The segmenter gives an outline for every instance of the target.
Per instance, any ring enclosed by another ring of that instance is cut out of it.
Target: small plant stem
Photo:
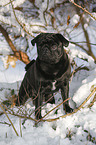
[[[11,124],[17,136],[19,136],[19,135],[16,130],[12,122],[4,109],[0,103],[0,107],[3,111]],[[1,100],[0,102],[1,104]]]

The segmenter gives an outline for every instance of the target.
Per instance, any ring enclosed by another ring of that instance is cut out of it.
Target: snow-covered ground
[[[94,104],[91,109],[87,107],[93,97],[91,97],[91,100],[87,102],[83,109],[72,115],[65,118],[60,118],[59,120],[51,122],[43,122],[38,125],[38,127],[34,127],[34,121],[30,120],[26,120],[24,124],[22,126],[21,124],[22,129],[22,137],[20,136],[20,119],[17,117],[8,114],[9,117],[13,123],[19,135],[19,137],[17,137],[12,127],[13,126],[7,125],[10,124],[10,123],[5,115],[0,116],[0,145],[22,145],[20,144],[27,145],[50,145],[48,144],[57,145],[69,145],[73,144],[77,145],[78,144],[82,145],[85,144],[89,145],[96,144],[96,101]],[[92,85],[96,86],[96,67],[91,57],[90,57],[83,52],[79,50],[78,51],[79,55],[85,56],[88,60],[88,61],[86,65],[90,68],[90,71],[82,70],[76,73],[74,77],[72,78],[72,82],[70,82],[70,96],[73,97],[73,98],[77,105],[77,107],[83,102],[90,93],[90,90]],[[18,60],[15,68],[10,67],[6,70],[3,69],[5,68],[1,65],[2,63],[1,61],[0,64],[1,68],[0,75],[0,98],[4,100],[9,94],[10,96],[10,89],[13,89],[18,90],[18,81],[22,80],[25,72],[24,69],[24,64],[19,61]],[[57,104],[58,104],[58,98],[62,97],[58,94],[60,93],[56,94],[56,104],[52,106],[53,105],[47,104],[45,107],[42,111],[43,116],[45,112],[49,110]],[[56,113],[55,115],[53,111],[50,115],[49,113],[49,118],[54,118],[58,116],[64,115],[64,111],[60,107],[57,114]],[[70,46],[71,52],[71,58],[73,54],[73,58],[77,53],[77,49],[76,51],[75,46]],[[21,123],[25,120],[21,119]],[[3,124],[4,122],[9,123],[7,124]],[[79,61],[78,65],[79,63],[80,65],[80,60],[76,60]]]
[[[0,115],[0,145],[22,145],[20,144],[27,145],[50,145],[48,144],[55,145],[92,145],[96,144],[96,100],[91,108],[87,107],[93,99],[95,93],[90,99],[84,106],[84,107],[72,115],[68,116],[64,118],[60,118],[56,121],[48,122],[40,122],[36,127],[34,121],[27,119],[27,120],[8,114],[8,115],[17,131],[20,137],[18,137],[14,131],[6,115]],[[75,74],[70,82],[70,88],[69,97],[72,97],[76,103],[78,108],[91,92],[91,88],[96,86],[96,65],[93,59],[78,47],[70,43],[67,49],[69,53],[70,60],[74,59],[78,67],[82,65],[89,67],[89,71],[85,70],[80,70]],[[16,61],[16,65],[14,69],[10,64],[8,69],[5,69],[6,65],[6,61],[7,57],[5,56],[11,53],[11,51],[7,43],[4,38],[0,32],[0,54],[4,54],[0,56],[0,100],[1,102],[5,100],[11,96],[11,91],[14,90],[16,94],[19,89],[19,85],[23,78],[25,73],[25,64],[19,61],[20,60]],[[79,42],[85,41],[85,38],[81,28],[79,27],[71,31],[72,26],[73,26],[79,21],[79,16],[75,14],[74,9],[71,15],[70,13],[71,18],[70,23],[71,27],[65,29],[69,36],[70,41]],[[90,37],[90,42],[96,44],[96,22],[89,17],[87,19],[86,31],[87,30]],[[53,104],[47,104],[43,107],[42,111],[42,115],[44,115],[50,110],[62,101],[59,91],[55,96],[56,103],[52,105]],[[28,36],[29,50],[28,48],[27,53],[31,59],[36,58],[37,54],[36,50],[36,46],[32,47],[30,42],[32,38]],[[44,118],[55,118],[64,114],[65,113],[61,105],[57,110],[52,112]],[[17,39],[14,43],[18,50],[20,48],[25,51],[26,43],[24,36],[23,39]],[[63,34],[64,29],[68,26],[63,25],[63,26],[58,27],[58,31],[53,30],[52,27],[47,27],[46,32],[60,32]],[[66,11],[61,6],[62,12],[59,14],[60,9],[57,7],[55,14],[59,20],[63,23],[62,15]],[[39,18],[43,19],[42,13],[45,8],[43,2],[42,6],[37,0],[36,1],[37,6],[43,8],[39,12]],[[33,103],[29,103],[25,108],[25,113],[28,108],[28,113],[34,109]],[[22,5],[25,0],[21,1],[16,0],[17,3],[13,3],[15,7],[20,5],[20,1]],[[96,45],[91,45],[93,53],[96,57]],[[12,30],[15,33],[19,33],[19,28],[18,23],[16,29]],[[38,22],[37,23],[43,26],[44,23],[42,19],[42,24],[35,19],[34,23]],[[0,3],[2,5],[6,4],[9,1],[5,0]],[[70,6],[67,5],[66,10],[68,13],[70,10]],[[6,22],[8,21],[2,16],[0,19]],[[5,12],[11,8],[8,5],[6,10],[4,9]],[[49,8],[55,4],[50,2]],[[32,27],[32,31],[37,29],[37,27]],[[14,107],[14,111],[18,111],[18,108]],[[0,11],[1,15],[3,12],[3,7]],[[22,13],[22,21],[24,21],[22,12],[20,15],[20,18]],[[20,131],[20,123],[21,125],[22,137]],[[11,21],[12,25],[15,25],[14,21]],[[29,5],[26,5],[26,8],[29,8]],[[49,20],[48,16],[47,18],[48,22]],[[25,22],[27,25],[27,19]],[[28,30],[30,27],[28,24]],[[43,28],[39,31],[43,31]],[[10,25],[10,20],[8,22]],[[86,44],[84,46],[86,49]],[[88,61],[84,61],[84,59],[87,60]],[[34,114],[32,116],[34,119]],[[28,15],[31,16],[31,13]],[[34,8],[33,10],[35,14]],[[28,20],[30,22],[31,19]],[[71,103],[70,101],[70,105],[72,105]]]

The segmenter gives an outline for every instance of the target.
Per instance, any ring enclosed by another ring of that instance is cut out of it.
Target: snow
[[[76,13],[71,19],[71,24],[74,25],[78,23],[79,22],[80,16],[79,17]]]
[[[94,16],[95,20],[92,18],[95,22],[96,18],[96,12],[92,13],[90,13]]]
[[[46,121],[45,122],[41,122],[36,126],[34,121],[27,119],[26,120],[9,114],[8,115],[17,131],[19,135],[17,137],[8,119],[5,114],[0,115],[0,145],[22,145],[20,144],[27,145],[50,145],[48,144],[55,145],[78,145],[76,144],[83,145],[96,145],[96,100],[91,108],[87,107],[93,99],[95,92],[86,104],[82,109],[71,115],[64,118],[60,117],[65,114],[65,113],[61,105],[58,109],[53,111],[47,116],[43,119],[54,118],[59,117],[59,119],[55,121],[50,122]],[[59,21],[55,24],[57,24],[57,30],[53,28],[50,24],[50,18],[48,14],[46,14],[46,18],[49,26],[45,26],[45,21],[43,16],[43,12],[47,7],[47,0],[42,1],[40,0],[34,0],[37,7],[42,8],[38,11],[39,15],[38,18],[32,20],[30,16],[28,21],[23,13],[16,10],[16,15],[20,21],[25,24],[28,31],[35,36],[39,33],[36,32],[59,32],[65,36],[72,41],[76,42],[80,42],[85,41],[85,37],[79,25],[76,29],[72,29],[73,26],[79,22],[79,16],[75,13],[75,9],[70,15],[71,17],[69,27],[66,25],[67,18],[63,17],[64,13],[68,16],[70,9],[70,5],[66,4],[66,14],[65,9],[61,6],[60,8],[56,7],[54,14]],[[69,51],[70,62],[74,59],[78,67],[82,65],[88,67],[90,71],[82,70],[78,71],[73,77],[70,83],[70,90],[69,95],[76,103],[76,107],[79,107],[82,103],[89,95],[91,93],[92,87],[96,87],[96,65],[92,57],[90,56],[84,51],[78,47],[70,43],[70,45],[65,49]],[[17,93],[19,89],[20,84],[24,76],[25,72],[25,64],[17,60],[15,68],[12,67],[13,61],[9,63],[8,69],[6,69],[8,55],[12,52],[10,48],[0,32],[0,54],[4,54],[0,56],[0,101],[5,100],[12,95],[11,93],[13,89]],[[26,34],[16,21],[14,17],[12,12],[11,5],[7,5],[6,7],[2,7],[10,1],[8,0],[0,0],[0,20],[3,21],[9,25],[14,25],[13,29],[8,29],[8,31],[21,36],[16,39],[10,33],[10,37],[14,42],[15,47],[16,46],[17,50],[21,49],[24,52],[28,46],[27,53],[30,59],[36,59],[37,55],[37,50],[35,45],[34,48],[31,44],[32,37]],[[96,23],[90,17],[85,15],[86,19],[86,22],[84,26],[89,34],[90,42],[96,44]],[[55,104],[50,104],[48,103],[42,107],[42,117],[50,110],[55,107],[62,102],[61,95],[59,91],[55,96]],[[30,2],[23,0],[15,0],[13,3],[14,7],[23,5],[24,7],[29,6],[31,10],[33,6]],[[35,107],[31,101],[24,107],[22,107],[23,113],[29,113],[33,111]],[[48,10],[56,4],[64,2],[60,0],[53,1],[49,0],[49,5]],[[93,53],[96,57],[96,45],[91,45]],[[75,108],[75,107],[71,99],[69,102],[71,107]],[[13,111],[17,112],[18,108],[13,106]],[[8,16],[4,17],[3,10],[5,13],[9,12]],[[21,126],[22,136],[20,130],[20,121],[21,122]],[[84,48],[87,48],[86,44],[83,44]],[[60,21],[63,25],[59,25]],[[34,13],[37,11],[33,9]],[[34,119],[34,112],[32,116]],[[88,61],[84,61],[85,58]]]
[[[14,8],[17,7],[25,2],[25,0],[15,0],[17,1],[13,1]]]

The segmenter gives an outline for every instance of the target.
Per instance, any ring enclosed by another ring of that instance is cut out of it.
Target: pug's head
[[[44,62],[52,64],[58,63],[61,58],[62,57],[64,53],[64,49],[63,46],[67,47],[69,45],[69,41],[62,36],[61,34],[57,33],[58,34],[52,33],[42,33],[40,34],[31,41],[32,45],[34,46],[36,42],[37,47],[37,51],[39,59]]]

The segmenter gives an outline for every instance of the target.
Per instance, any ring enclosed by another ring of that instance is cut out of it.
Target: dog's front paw
[[[73,111],[72,107],[71,109],[70,106],[67,104],[65,104],[64,107],[65,112],[68,113],[72,113]]]

